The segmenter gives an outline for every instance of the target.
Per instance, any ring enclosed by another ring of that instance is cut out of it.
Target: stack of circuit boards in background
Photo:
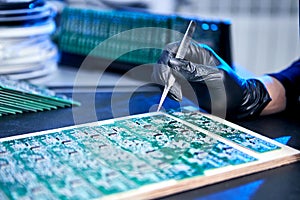
[[[88,10],[76,8],[65,8],[61,17],[61,23],[59,37],[59,46],[62,51],[86,55],[91,54],[91,55],[109,59],[115,59],[121,56],[118,60],[133,63],[149,63],[153,61],[152,58],[159,56],[161,52],[156,49],[140,49],[143,48],[149,47],[149,45],[162,47],[168,40],[166,32],[162,31],[161,29],[143,30],[122,35],[118,37],[106,42],[104,47],[98,50],[91,52],[99,44],[109,38],[121,32],[136,28],[146,27],[169,28],[169,19],[165,16],[156,16],[144,13],[137,13],[114,11],[108,11]],[[128,53],[122,56],[123,52]]]
[[[220,119],[206,116],[197,111],[185,112],[172,111],[168,114],[159,112],[143,114],[63,128],[9,138],[0,138],[0,199],[55,199],[93,199],[105,197],[109,199],[151,199],[216,182],[293,162],[299,159],[299,152],[260,135]]]
[[[118,11],[107,11],[82,8],[66,7],[61,14],[60,25],[57,36],[59,48],[64,52],[77,54],[86,56],[87,55],[108,59],[117,60],[123,62],[138,64],[155,63],[161,54],[162,50],[168,43],[181,40],[182,36],[186,29],[191,18],[183,17],[175,15],[163,15],[147,13]],[[212,48],[230,65],[231,63],[229,29],[229,21],[213,20],[206,20],[199,18],[192,18],[197,24],[194,38],[199,42],[207,44]],[[126,33],[127,29],[132,31]]]
[[[28,112],[34,112],[48,110],[56,109],[58,108],[69,107],[73,105],[79,105],[79,103],[71,100],[64,96],[55,94],[56,93],[45,88],[34,85],[24,81],[17,81],[9,79],[5,76],[0,76],[0,116],[4,115],[21,113]]]

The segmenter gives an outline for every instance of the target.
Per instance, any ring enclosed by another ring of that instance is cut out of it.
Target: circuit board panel
[[[209,131],[236,143],[242,146],[250,149],[256,152],[261,153],[262,153],[274,150],[280,148],[280,147],[272,143],[256,137],[248,133],[242,131],[230,126],[207,117],[206,116],[201,114],[197,111],[193,111],[195,112],[170,112],[170,114],[175,116],[181,119],[198,126],[205,130]]]
[[[205,177],[209,171],[230,167],[236,167],[258,162],[259,158],[244,151],[243,146],[248,149],[249,145],[243,145],[240,149],[201,131],[202,123],[198,130],[188,123],[195,124],[194,118],[199,118],[203,117],[199,112],[166,114],[158,112],[133,116],[53,130],[12,139],[6,138],[0,140],[0,199],[94,199],[136,190],[144,186],[161,183],[171,180],[185,180],[195,177]],[[272,151],[278,151],[282,148],[274,143],[260,139],[250,139],[258,148],[257,150],[259,154]],[[243,138],[240,133],[232,129],[238,138]],[[231,139],[226,132],[222,137]],[[239,144],[247,143],[236,138]],[[203,121],[213,121],[208,118],[204,118]],[[225,124],[216,124],[221,128]],[[226,131],[232,131],[227,126]],[[268,151],[262,151],[262,146]],[[182,119],[186,120],[183,124]]]

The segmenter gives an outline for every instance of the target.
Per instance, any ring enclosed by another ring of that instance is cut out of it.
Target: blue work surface
[[[13,115],[0,117],[0,138],[5,137],[69,126],[80,123],[84,123],[96,121],[92,113],[95,113],[97,120],[101,120],[130,115],[149,112],[154,109],[153,105],[158,104],[161,93],[157,92],[138,92],[131,94],[124,92],[114,93],[112,102],[112,92],[97,92],[96,94],[83,92],[76,95],[77,100],[83,104],[79,107],[61,109],[42,112]],[[282,167],[258,173],[203,187],[197,189],[168,196],[160,199],[242,199],[299,199],[300,193],[300,162]],[[283,113],[245,121],[236,121],[236,123],[249,129],[298,149],[300,149],[300,119]],[[177,108],[184,106],[195,105],[186,98],[180,103],[168,98],[164,104],[164,109]],[[70,92],[65,94],[69,96],[73,96]],[[130,100],[127,99],[130,94]]]

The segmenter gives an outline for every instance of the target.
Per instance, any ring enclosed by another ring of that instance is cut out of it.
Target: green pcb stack
[[[88,55],[110,59],[114,59],[119,58],[119,61],[142,64],[154,61],[153,58],[157,58],[161,52],[157,49],[146,47],[164,47],[161,45],[168,42],[167,34],[160,31],[162,29],[141,29],[126,33],[123,32],[129,30],[139,28],[150,27],[169,28],[170,20],[165,16],[159,16],[141,13],[134,13],[115,11],[108,11],[90,10],[75,8],[65,8],[62,14],[61,27],[59,35],[59,46],[63,51],[83,55]],[[122,56],[123,52],[129,52]],[[122,32],[124,33],[120,35],[115,35]],[[102,43],[103,46],[97,46]],[[109,41],[106,39],[111,38]]]
[[[74,101],[66,96],[57,94],[53,91],[43,87],[29,83],[30,82],[19,80],[12,80],[4,76],[0,76],[0,117],[5,115],[18,114],[30,112],[36,112],[41,111],[52,110],[60,108],[64,108],[74,106],[79,106],[81,103]]]
[[[155,63],[159,57],[165,44],[178,40],[183,37],[178,35],[178,32],[184,33],[191,18],[174,15],[163,15],[147,13],[119,11],[111,11],[95,9],[90,9],[74,7],[66,7],[62,12],[60,20],[60,25],[58,33],[58,45],[61,51],[73,54],[96,57],[111,60],[115,60],[126,63],[141,64]],[[224,21],[209,21],[197,18],[193,18],[198,25],[195,35],[195,39],[200,42],[206,43],[215,49],[219,53],[219,47],[220,32],[218,28]],[[216,29],[211,29],[212,22]],[[209,29],[205,30],[206,26]]]

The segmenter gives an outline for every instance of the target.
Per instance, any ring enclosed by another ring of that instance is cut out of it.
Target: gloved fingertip
[[[170,92],[168,96],[172,99],[178,102],[181,102],[182,101],[182,97],[177,96],[171,93]]]
[[[188,64],[188,61],[187,61],[183,59],[174,58],[170,58],[169,63],[170,65],[179,66],[183,66]]]
[[[170,58],[169,63],[171,65],[176,65],[178,61],[176,61],[178,60],[174,58]]]

